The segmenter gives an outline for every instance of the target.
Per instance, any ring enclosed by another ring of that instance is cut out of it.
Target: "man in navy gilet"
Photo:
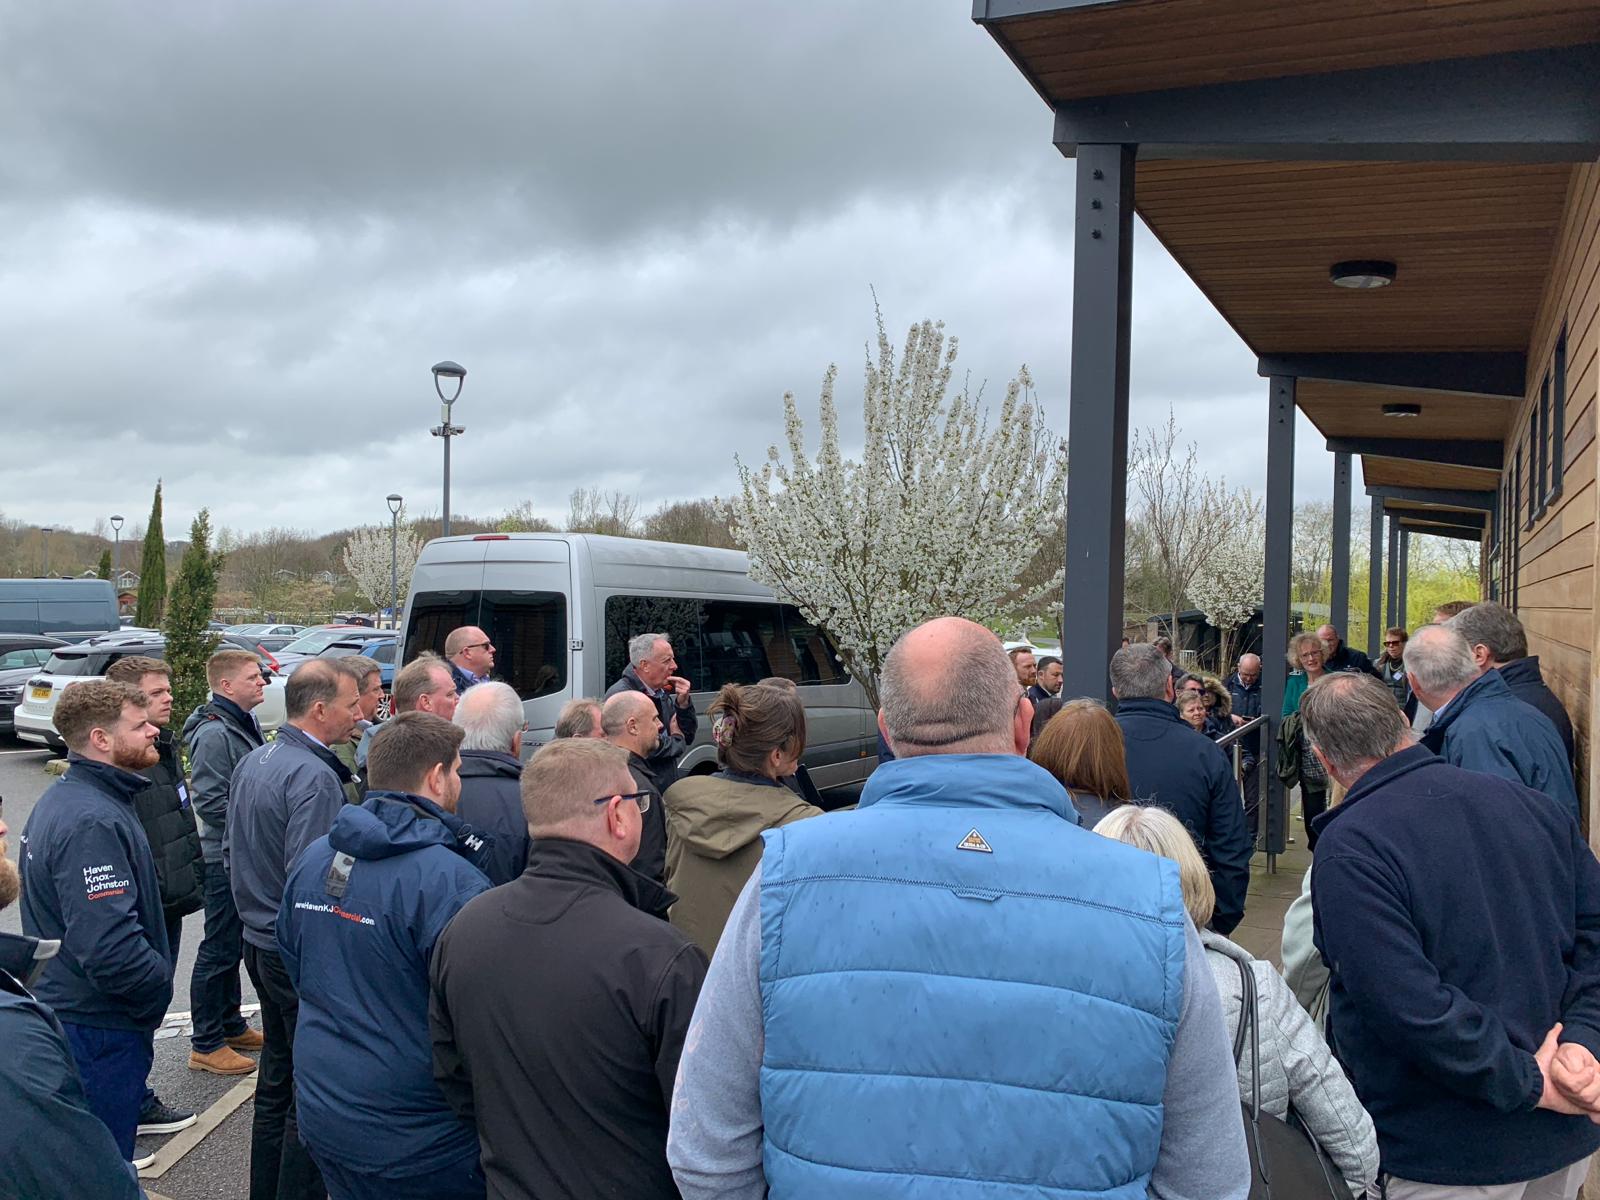
[[[1217,992],[1170,863],[1080,829],[1069,795],[1051,776],[1022,757],[1029,731],[1021,689],[998,639],[970,621],[942,617],[905,633],[884,663],[881,723],[897,757],[871,776],[857,809],[767,832],[762,863],[731,913],[696,1009],[675,1090],[668,1156],[684,1200],[736,1197],[1036,1197],[1041,1195],[1238,1200],[1248,1193],[1249,1171],[1231,1055]]]

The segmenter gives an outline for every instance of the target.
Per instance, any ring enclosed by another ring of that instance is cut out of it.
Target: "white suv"
[[[165,640],[143,631],[131,637],[127,631],[95,638],[80,644],[57,647],[44,667],[25,682],[14,716],[16,738],[60,751],[66,748],[53,724],[53,712],[63,690],[72,683],[104,677],[111,664],[124,657],[139,655],[164,659]],[[254,713],[264,732],[271,732],[285,722],[285,676],[270,673],[262,704]],[[173,725],[179,729],[188,714],[173,713]]]

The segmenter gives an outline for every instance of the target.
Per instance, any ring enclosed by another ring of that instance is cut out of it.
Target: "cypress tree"
[[[111,580],[112,558],[110,548],[102,552],[97,569],[97,578],[103,580]]]
[[[166,577],[165,542],[162,521],[162,485],[158,479],[143,545],[137,603],[134,622],[137,627],[153,629],[161,625],[166,603]]]
[[[190,542],[181,560],[168,605],[163,628],[166,641],[165,660],[171,669],[174,698],[174,714],[188,714],[205,701],[209,692],[206,675],[206,663],[218,641],[208,626],[214,607],[223,555],[210,549],[211,530],[208,510],[202,509],[191,526]]]

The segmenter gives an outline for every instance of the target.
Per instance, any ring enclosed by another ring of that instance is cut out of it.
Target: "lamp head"
[[[110,517],[110,523],[114,530],[120,531],[124,523],[123,515],[115,514]]]
[[[386,497],[388,506],[392,514],[397,515],[403,503],[403,498],[397,494],[391,494]]]
[[[466,374],[465,368],[449,359],[435,364],[431,369],[435,378],[436,390],[447,409],[453,404],[460,394]],[[443,393],[444,380],[454,380],[454,390],[448,397]]]

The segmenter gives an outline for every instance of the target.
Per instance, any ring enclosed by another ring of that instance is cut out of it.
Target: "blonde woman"
[[[1271,964],[1257,960],[1229,939],[1208,929],[1215,900],[1209,875],[1194,842],[1180,821],[1164,810],[1153,806],[1125,805],[1113,810],[1094,827],[1096,833],[1168,859],[1178,864],[1183,902],[1201,937],[1222,1002],[1230,1042],[1237,1033],[1242,1014],[1241,964],[1253,974],[1257,992],[1262,1110],[1284,1119],[1292,1106],[1307,1130],[1341,1173],[1353,1196],[1360,1197],[1378,1174],[1379,1156],[1374,1125],[1315,1025]],[[1237,1072],[1242,1101],[1251,1095],[1253,1074],[1248,1041]]]

